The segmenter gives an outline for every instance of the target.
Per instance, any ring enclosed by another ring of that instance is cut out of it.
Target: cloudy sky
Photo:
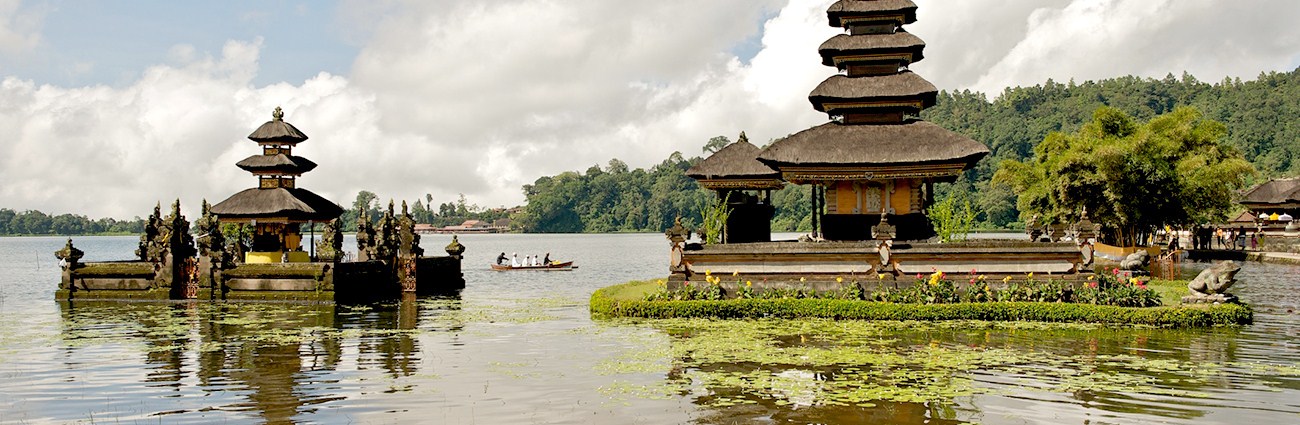
[[[203,198],[216,202],[256,182],[233,163],[259,151],[246,136],[282,105],[287,119],[312,137],[294,152],[321,164],[299,184],[346,206],[363,188],[386,198],[453,201],[460,192],[482,206],[513,206],[523,203],[520,187],[540,177],[621,159],[634,167],[649,167],[676,151],[696,156],[709,137],[745,132],[758,144],[826,121],[807,103],[807,93],[834,70],[820,65],[816,47],[838,31],[826,25],[825,10],[833,0],[391,0],[166,2],[40,1],[0,0],[0,207],[128,218],[146,214],[155,202],[179,198],[190,209]],[[1205,82],[1297,68],[1300,58],[1300,3],[1292,0],[960,0],[917,0],[919,21],[907,28],[927,42],[926,59],[912,68],[942,89],[984,91],[993,97],[1007,86],[1040,84],[1047,79],[1083,81],[1132,74],[1156,78],[1188,71]]]

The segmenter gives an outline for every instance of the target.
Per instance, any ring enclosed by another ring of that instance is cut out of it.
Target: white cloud
[[[0,0],[0,53],[7,54],[14,54],[27,53],[38,45],[41,39],[39,29],[43,14],[38,8],[21,8],[21,0]]]
[[[520,186],[542,176],[622,159],[635,168],[652,166],[676,150],[693,157],[710,137],[746,132],[758,145],[827,120],[807,102],[807,93],[834,70],[821,65],[815,48],[837,31],[826,24],[825,9],[834,0],[611,1],[422,1],[344,2],[338,22],[363,45],[349,77],[322,73],[300,82],[254,87],[262,40],[228,42],[218,55],[181,44],[169,51],[170,64],[149,66],[137,80],[119,86],[57,87],[9,77],[0,84],[0,207],[123,217],[146,214],[155,201],[180,197],[191,213],[201,197],[215,202],[254,183],[253,178],[232,164],[259,151],[245,136],[264,121],[275,106],[284,106],[288,119],[312,137],[294,152],[320,163],[300,184],[346,206],[358,190],[372,190],[385,198],[416,199],[432,193],[435,203],[453,201],[460,192],[484,206],[521,204]],[[919,0],[919,22],[907,28],[927,41],[926,59],[913,68],[944,89],[972,88],[998,93],[1007,85],[1033,85],[1047,79],[1097,79],[1133,73],[1157,77],[1186,70],[1210,82],[1225,75],[1251,77],[1263,70],[1286,70],[1300,51],[1295,22],[1300,5],[1280,0],[1263,0],[1249,8],[1201,0],[1159,1],[1054,0],[1035,2]],[[0,51],[20,14],[11,0],[0,0]],[[747,62],[729,52],[761,33],[761,50]],[[20,31],[24,40],[39,39],[39,33]]]

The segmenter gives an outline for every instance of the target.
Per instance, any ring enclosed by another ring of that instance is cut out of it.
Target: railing
[[[1151,259],[1150,270],[1153,277],[1158,279],[1167,280],[1175,280],[1180,278],[1181,270],[1181,264],[1182,250],[1171,250]]]

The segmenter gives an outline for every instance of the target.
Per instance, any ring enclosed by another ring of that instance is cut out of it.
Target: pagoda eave
[[[896,22],[899,26],[916,22],[916,4],[910,0],[839,0],[828,8],[827,13],[829,26],[842,27],[859,22],[878,22],[885,21]]]
[[[966,161],[958,162],[930,164],[892,164],[847,166],[843,164],[825,165],[779,166],[784,180],[797,184],[804,184],[812,182],[885,180],[906,179],[932,179],[943,181],[955,178],[970,166]]]
[[[697,179],[698,184],[705,189],[716,190],[778,190],[784,187],[784,182],[774,175],[773,177],[767,178],[721,178],[713,179],[705,178]]]
[[[237,193],[211,207],[211,212],[217,215],[219,220],[224,221],[258,220],[258,221],[278,219],[291,222],[324,221],[335,219],[342,215],[344,209],[306,189],[282,188],[251,188]]]

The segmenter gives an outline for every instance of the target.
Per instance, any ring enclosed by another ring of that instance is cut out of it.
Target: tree
[[[730,139],[725,136],[716,136],[709,139],[709,141],[704,145],[703,150],[704,153],[709,154],[715,153],[731,143]]]
[[[1077,220],[1085,207],[1091,219],[1103,225],[1104,240],[1123,245],[1134,245],[1137,236],[1163,225],[1188,225],[1224,219],[1233,208],[1233,196],[1256,171],[1235,149],[1221,142],[1227,131],[1223,124],[1205,118],[1195,108],[1183,107],[1140,124],[1117,108],[1103,107],[1094,111],[1093,120],[1074,133],[1051,132],[1034,150],[1034,157],[1025,161],[1004,160],[993,177],[993,183],[1006,185],[1019,195],[1017,203],[1023,219],[1036,215],[1038,223],[1068,223]]]

